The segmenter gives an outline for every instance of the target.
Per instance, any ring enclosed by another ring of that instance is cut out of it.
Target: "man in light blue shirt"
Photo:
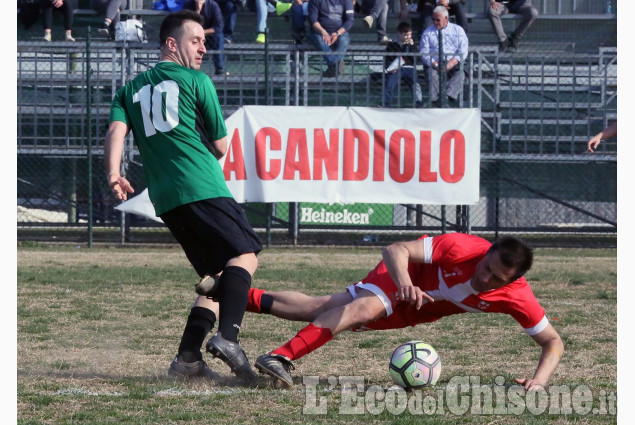
[[[443,49],[445,60],[445,67],[440,71],[446,73],[446,94],[451,101],[456,102],[462,90],[463,82],[463,71],[460,63],[466,59],[468,51],[468,39],[464,30],[460,26],[450,23],[448,11],[444,6],[437,6],[433,11],[432,18],[433,24],[424,31],[421,38],[419,48],[425,68],[430,92],[430,101],[439,107],[439,43],[438,30],[442,32]]]

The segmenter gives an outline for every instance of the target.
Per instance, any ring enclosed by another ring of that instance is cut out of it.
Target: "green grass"
[[[615,423],[615,415],[572,414],[486,414],[431,411],[430,405],[454,378],[469,375],[491,390],[509,391],[515,377],[530,377],[539,357],[539,349],[510,316],[496,314],[463,314],[407,329],[379,332],[343,333],[322,348],[295,362],[295,386],[288,390],[274,389],[269,380],[261,377],[256,388],[238,385],[224,364],[204,354],[210,366],[224,376],[220,381],[179,381],[167,377],[167,367],[175,353],[194,294],[192,286],[198,278],[179,249],[75,249],[30,245],[18,247],[17,281],[18,357],[17,370],[18,424],[297,424],[304,423],[329,424],[473,424],[503,423],[508,424],[594,424]],[[584,383],[594,394],[593,408],[600,408],[600,395],[617,392],[617,287],[615,250],[537,250],[534,267],[527,276],[535,293],[565,343],[565,356],[550,383],[573,389]],[[274,290],[300,290],[313,296],[336,292],[364,277],[380,258],[380,249],[270,249],[262,252],[253,286]],[[364,390],[382,389],[382,400],[391,384],[386,361],[397,344],[416,338],[432,344],[440,353],[444,368],[438,385],[408,396],[413,405],[403,409],[374,409],[367,391],[353,394],[364,401],[362,412],[350,415],[345,407],[352,400],[342,388],[341,376],[362,376]],[[260,354],[277,347],[295,334],[304,324],[247,313],[241,332],[241,342],[252,362]],[[311,403],[310,386],[303,386],[302,377],[317,376],[321,382],[313,392],[326,402],[326,411],[317,415],[303,412]]]

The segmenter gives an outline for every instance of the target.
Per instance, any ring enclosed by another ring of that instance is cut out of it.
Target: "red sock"
[[[262,294],[266,291],[256,288],[250,288],[248,294],[248,303],[246,309],[247,312],[262,313],[261,306],[261,300]]]
[[[299,331],[295,337],[294,337],[282,346],[274,350],[271,354],[280,354],[292,360],[296,360],[305,355],[315,350],[333,339],[333,336],[330,329],[318,327],[310,323],[309,325]]]

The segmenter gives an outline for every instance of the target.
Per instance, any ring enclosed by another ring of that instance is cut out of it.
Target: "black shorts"
[[[223,197],[198,201],[180,206],[168,211],[160,216],[178,242],[182,247],[188,259],[196,271],[201,277],[207,274],[213,275],[223,270],[228,260],[245,253],[253,253],[258,254],[262,249],[260,239],[248,222],[245,214],[241,207],[233,198]]]

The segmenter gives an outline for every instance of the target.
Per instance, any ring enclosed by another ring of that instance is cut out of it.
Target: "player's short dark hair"
[[[399,23],[397,27],[397,31],[400,33],[406,33],[412,31],[412,27],[411,26],[408,22],[403,21]]]
[[[180,11],[172,13],[166,16],[161,23],[159,35],[160,41],[160,45],[163,46],[166,42],[168,37],[177,38],[180,36],[180,31],[185,21],[193,21],[201,25],[203,24],[203,17],[194,11],[188,10],[180,10]]]
[[[503,265],[507,267],[513,267],[516,271],[513,280],[515,280],[524,275],[531,267],[533,263],[533,250],[521,240],[512,236],[503,236],[492,244],[488,252],[499,251],[500,258]]]

